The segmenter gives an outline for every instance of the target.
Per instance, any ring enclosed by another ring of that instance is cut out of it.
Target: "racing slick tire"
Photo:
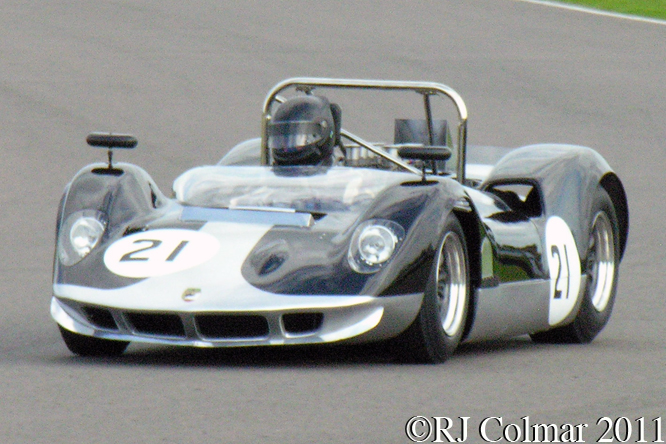
[[[605,326],[610,318],[615,299],[619,267],[620,247],[619,224],[615,209],[607,192],[600,185],[593,203],[589,244],[585,261],[586,287],[578,314],[570,324],[550,330],[531,334],[532,340],[538,343],[590,343]]]
[[[402,335],[400,345],[400,354],[407,362],[432,363],[440,363],[445,361],[453,354],[460,342],[465,329],[470,297],[470,279],[468,255],[464,233],[460,223],[452,213],[445,222],[443,233],[433,264],[420,310],[414,322]]]
[[[117,341],[87,336],[72,332],[59,326],[61,335],[68,349],[73,353],[80,356],[109,357],[121,356],[130,343],[126,341]]]

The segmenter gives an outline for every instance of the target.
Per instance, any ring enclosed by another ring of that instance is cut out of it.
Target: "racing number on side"
[[[147,261],[151,258],[149,257],[134,256],[140,253],[145,252],[154,249],[158,247],[162,244],[162,240],[146,239],[138,239],[133,242],[133,244],[136,244],[148,242],[152,244],[145,247],[140,248],[127,253],[122,256],[119,261],[121,262],[130,261]],[[183,239],[178,245],[169,255],[164,261],[173,262],[177,256],[183,249],[189,241]]]
[[[570,272],[568,255],[567,250],[565,243],[562,247],[564,255],[564,260],[562,260],[562,256],[558,245],[551,245],[551,257],[557,261],[557,272],[555,282],[555,291],[553,297],[555,299],[568,299],[569,295],[569,276]],[[562,286],[566,291],[563,292]],[[563,274],[563,268],[566,268],[564,272]]]
[[[569,227],[564,220],[556,216],[552,216],[547,221],[545,229],[545,254],[549,271],[550,283],[550,293],[548,319],[549,325],[555,325],[565,320],[575,307],[580,292],[581,278],[580,260],[573,235]]]

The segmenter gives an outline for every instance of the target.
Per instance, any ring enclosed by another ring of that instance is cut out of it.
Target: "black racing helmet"
[[[336,140],[336,127],[330,103],[325,97],[310,95],[290,98],[278,107],[267,126],[267,143],[276,165],[330,165]]]

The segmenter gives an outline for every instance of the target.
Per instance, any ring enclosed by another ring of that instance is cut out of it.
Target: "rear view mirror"
[[[86,141],[90,146],[110,149],[115,148],[132,149],[136,147],[139,141],[134,136],[126,134],[119,134],[96,132],[88,135]]]
[[[112,149],[115,148],[132,149],[136,147],[139,141],[133,136],[128,134],[119,134],[96,132],[88,135],[86,141],[90,146],[108,149],[108,169],[97,169],[94,171],[100,174],[107,174],[118,175],[122,174],[122,171],[113,168],[113,153]]]

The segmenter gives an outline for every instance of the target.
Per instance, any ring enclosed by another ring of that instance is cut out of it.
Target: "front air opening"
[[[282,322],[285,332],[292,335],[301,335],[313,333],[319,329],[323,322],[323,313],[314,312],[316,313],[294,313],[284,314],[282,317]]]
[[[197,328],[202,337],[213,340],[218,339],[236,339],[259,338],[268,336],[269,332],[268,322],[264,316],[258,315],[234,315],[204,314],[206,315],[196,315],[195,320]]]
[[[81,309],[84,314],[89,322],[94,326],[102,329],[113,330],[118,330],[118,327],[110,311],[107,309],[97,307],[83,306]]]
[[[127,313],[127,319],[137,333],[146,335],[157,336],[185,337],[185,330],[181,319],[178,315],[172,314],[137,313]]]

